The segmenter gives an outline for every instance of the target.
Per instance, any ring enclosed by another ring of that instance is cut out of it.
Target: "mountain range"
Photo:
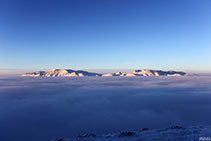
[[[75,77],[92,76],[96,76],[94,77],[100,76],[104,77],[119,76],[180,76],[191,75],[181,71],[171,71],[153,70],[149,70],[145,69],[141,70],[135,70],[131,72],[127,73],[122,72],[110,73],[106,73],[104,74],[89,72],[81,70],[63,69],[53,69],[46,72],[44,71],[38,71],[30,73],[25,73],[21,76],[39,77]]]

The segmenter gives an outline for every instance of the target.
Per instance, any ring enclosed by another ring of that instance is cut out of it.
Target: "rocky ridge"
[[[130,76],[128,77],[135,76],[181,76],[190,75],[186,73],[181,71],[171,71],[153,70],[146,70],[148,69],[140,70],[135,70],[131,72],[127,73],[122,72],[110,73],[106,73],[104,74],[89,72],[81,70],[63,69],[53,69],[46,72],[44,71],[38,71],[30,73],[25,73],[21,76],[39,77],[75,77],[92,76],[100,76],[104,77],[119,76]]]

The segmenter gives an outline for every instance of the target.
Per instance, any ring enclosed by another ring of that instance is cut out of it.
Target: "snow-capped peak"
[[[21,76],[29,76],[36,77],[40,76],[49,77],[75,77],[92,76],[101,76],[105,77],[112,76],[179,76],[190,75],[186,73],[185,72],[177,71],[170,71],[154,70],[150,70],[146,69],[142,70],[135,70],[131,72],[127,73],[122,72],[110,73],[102,74],[89,72],[81,70],[77,70],[67,69],[53,69],[46,72],[44,71],[39,71],[30,73],[26,73]]]

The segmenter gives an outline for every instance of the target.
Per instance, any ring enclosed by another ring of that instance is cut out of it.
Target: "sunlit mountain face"
[[[171,71],[153,70],[145,70],[147,69],[141,70],[135,70],[131,72],[127,73],[121,72],[111,73],[99,74],[101,73],[86,72],[88,71],[79,70],[65,69],[53,69],[46,72],[44,71],[40,71],[29,73],[25,73],[21,76],[39,77],[75,77],[92,76],[100,76],[104,77],[113,76],[183,76],[188,75],[188,76],[193,75],[195,74],[188,74],[184,72],[175,71]]]

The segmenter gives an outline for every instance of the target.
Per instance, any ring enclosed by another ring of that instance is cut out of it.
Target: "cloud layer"
[[[1,130],[0,139],[10,141],[28,140],[32,141],[43,140],[49,140],[55,137],[73,137],[83,133],[93,132],[99,134],[112,132],[116,132],[124,130],[137,130],[142,127],[157,128],[171,126],[177,124],[184,126],[205,125],[211,125],[211,77],[134,77],[124,78],[115,77],[101,78],[95,77],[73,78],[18,78],[0,78],[0,132]]]

